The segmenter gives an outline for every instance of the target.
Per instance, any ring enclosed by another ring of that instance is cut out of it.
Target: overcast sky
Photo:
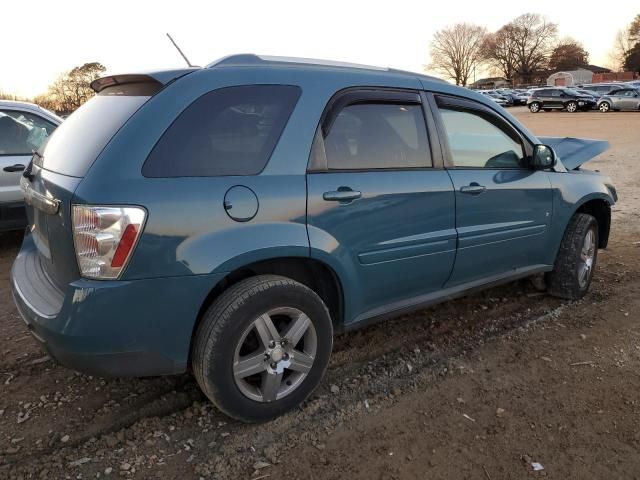
[[[570,36],[582,42],[591,55],[591,63],[605,65],[617,30],[627,25],[640,10],[639,0],[618,0],[609,8],[604,4],[590,6],[588,2],[570,2],[558,0],[435,1],[415,1],[285,0],[258,1],[248,0],[172,1],[112,0],[105,2],[58,0],[13,0],[3,3],[0,31],[0,90],[28,96],[44,92],[47,86],[61,72],[86,62],[99,61],[111,72],[128,72],[184,65],[183,61],[165,36],[165,32],[170,32],[194,64],[204,65],[219,57],[234,53],[253,53],[331,59],[420,71],[428,61],[428,45],[434,31],[458,22],[473,22],[494,30],[519,15],[530,11],[543,14],[559,25],[560,37]]]

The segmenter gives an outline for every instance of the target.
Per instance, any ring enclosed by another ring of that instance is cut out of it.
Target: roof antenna
[[[189,67],[193,67],[193,66],[186,56],[174,40],[169,33],[165,33],[171,42],[178,51],[185,61]]]

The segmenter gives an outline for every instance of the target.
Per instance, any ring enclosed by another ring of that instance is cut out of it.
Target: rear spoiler
[[[159,90],[167,84],[199,69],[200,68],[189,68],[185,69],[167,70],[147,73],[125,74],[115,74],[99,78],[91,82],[90,86],[97,94],[105,89],[111,87],[129,85],[154,85]]]

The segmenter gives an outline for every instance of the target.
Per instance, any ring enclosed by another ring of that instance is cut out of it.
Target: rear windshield
[[[142,104],[146,102],[150,97],[145,95],[121,95],[105,92],[92,98],[65,120],[41,148],[39,153],[43,156],[42,165],[44,169],[75,177],[83,177],[102,150],[118,130]]]

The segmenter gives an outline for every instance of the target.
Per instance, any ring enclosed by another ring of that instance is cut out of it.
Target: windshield
[[[39,148],[38,152],[43,158],[42,168],[48,170],[74,177],[83,177],[94,161],[118,130],[150,96],[131,96],[97,95],[82,106],[77,110],[57,128],[53,135]]]

